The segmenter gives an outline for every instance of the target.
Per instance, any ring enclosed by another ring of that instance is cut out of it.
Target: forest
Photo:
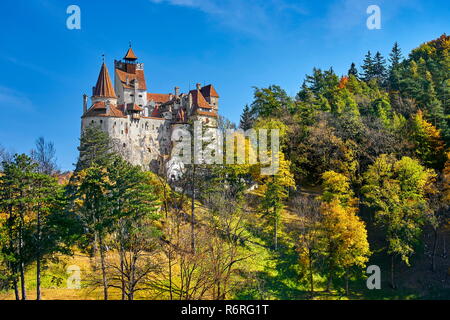
[[[450,299],[450,263],[448,249],[450,237],[450,36],[444,35],[421,45],[404,56],[398,43],[393,44],[391,53],[367,52],[360,67],[350,61],[348,73],[340,77],[332,68],[325,70],[314,68],[299,86],[299,92],[291,98],[281,86],[255,87],[253,101],[243,108],[239,125],[220,116],[219,129],[239,128],[243,130],[263,128],[280,131],[279,171],[274,175],[260,175],[260,164],[187,165],[181,178],[169,184],[165,171],[157,174],[130,164],[114,151],[113,143],[103,131],[93,125],[82,133],[78,149],[79,157],[73,172],[60,172],[53,143],[39,137],[29,154],[15,154],[0,146],[0,299],[54,299],[155,300],[299,299]],[[367,288],[367,266],[379,266],[381,273],[381,289]]]

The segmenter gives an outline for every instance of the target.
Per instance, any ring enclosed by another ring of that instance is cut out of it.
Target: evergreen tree
[[[363,62],[363,64],[361,67],[363,71],[362,78],[363,80],[367,82],[371,80],[374,76],[374,66],[375,62],[373,58],[372,57],[371,51],[368,51]]]
[[[352,75],[357,78],[358,78],[358,71],[356,67],[355,63],[352,62],[352,63],[349,70],[348,71],[348,76]]]
[[[88,168],[95,164],[101,166],[105,165],[111,161],[112,149],[112,143],[107,133],[101,130],[99,126],[91,125],[86,127],[82,133],[80,141],[80,145],[78,148],[79,153],[79,157],[76,166],[76,171],[80,171],[84,169]]]
[[[373,62],[373,77],[377,79],[377,80],[380,85],[384,85],[385,84],[386,76],[386,61],[379,51],[377,51],[374,57]]]
[[[272,85],[267,88],[254,88],[254,100],[251,106],[252,111],[255,116],[269,117],[292,112],[294,105],[292,98],[288,96],[286,92],[280,86]]]
[[[239,128],[245,131],[252,128],[254,120],[252,113],[248,105],[245,105],[243,112],[240,118],[240,121]]]
[[[396,41],[393,47],[389,56],[389,61],[390,63],[388,71],[388,88],[391,90],[399,90],[400,72],[400,63],[403,59],[403,57],[400,49],[397,42]]]
[[[389,69],[391,72],[393,69],[398,67],[400,63],[403,59],[402,53],[400,48],[399,47],[397,42],[396,41],[389,55],[389,60],[390,64]]]

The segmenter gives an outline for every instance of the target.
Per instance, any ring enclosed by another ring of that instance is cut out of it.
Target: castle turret
[[[93,103],[100,101],[104,101],[109,100],[115,104],[117,98],[109,74],[108,69],[105,63],[103,62],[98,79],[96,85],[93,89],[92,100]]]
[[[136,55],[134,53],[131,47],[131,45],[123,59],[127,61],[136,61],[138,59]]]
[[[121,104],[136,103],[140,108],[147,106],[147,90],[144,72],[144,64],[137,61],[138,59],[133,50],[130,46],[122,60],[118,61],[115,61],[115,89],[118,95],[118,103]]]

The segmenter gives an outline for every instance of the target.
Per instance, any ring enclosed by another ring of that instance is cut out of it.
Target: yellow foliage
[[[365,227],[365,223],[356,215],[357,208],[353,207],[344,207],[338,202],[340,201],[336,199],[329,203],[324,202],[321,207],[321,211],[323,216],[323,227],[325,231],[329,258],[335,266],[346,269],[352,266],[364,267],[370,254],[369,245],[367,238],[367,231]]]
[[[443,199],[446,204],[450,204],[450,152],[449,152],[445,155],[447,156],[447,160],[444,167],[443,174]]]

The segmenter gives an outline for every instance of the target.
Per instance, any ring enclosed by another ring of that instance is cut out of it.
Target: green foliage
[[[441,138],[440,131],[435,128],[432,124],[425,120],[421,111],[419,111],[412,120],[411,131],[411,139],[415,145],[415,152],[418,158],[421,159],[424,164],[430,167],[440,170],[444,164],[446,156],[445,153],[445,145]]]
[[[241,115],[240,120],[239,128],[244,130],[245,131],[252,128],[254,120],[254,116],[252,115],[252,111],[247,104],[245,106]]]
[[[251,106],[252,113],[257,116],[266,117],[277,116],[284,113],[289,114],[293,109],[293,101],[282,88],[276,85],[272,85],[267,88],[254,88],[254,100]]]
[[[417,244],[425,221],[425,215],[428,209],[426,196],[430,184],[435,176],[433,171],[425,168],[416,160],[406,157],[399,160],[387,155],[381,155],[364,175],[365,183],[361,190],[365,197],[365,203],[375,210],[375,220],[385,231],[387,252],[392,255],[398,255],[408,265],[409,259],[414,252],[414,248]]]
[[[78,148],[79,153],[79,157],[76,166],[76,171],[80,171],[84,169],[88,168],[94,165],[105,166],[109,163],[111,159],[112,149],[112,143],[107,133],[103,131],[99,126],[91,125],[86,127],[82,133],[80,140],[80,145]]]

